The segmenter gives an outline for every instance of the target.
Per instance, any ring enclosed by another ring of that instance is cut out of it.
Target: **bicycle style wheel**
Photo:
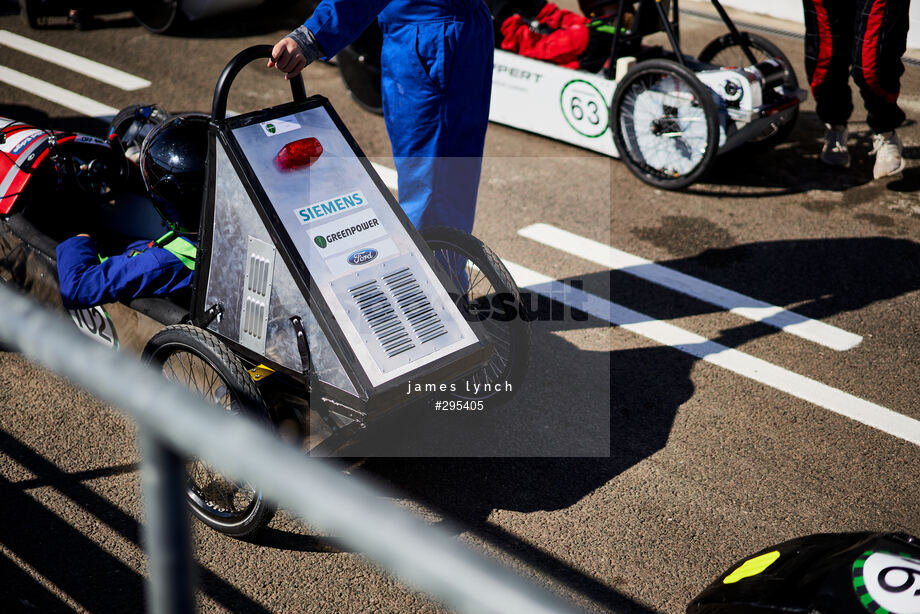
[[[798,81],[792,63],[780,49],[766,38],[753,33],[740,32],[757,62],[775,58],[782,63],[786,69],[786,78],[782,86],[764,92],[764,103],[775,102],[784,96],[783,88],[798,89]],[[702,62],[722,67],[730,66],[735,67],[750,65],[750,61],[741,46],[730,32],[713,40],[704,47],[697,58]],[[739,146],[752,152],[768,151],[787,139],[793,130],[798,117],[798,107],[796,107],[790,118],[785,122],[771,125],[765,133]]]
[[[182,15],[180,11],[180,0],[136,0],[130,5],[135,18],[144,28],[153,33],[162,34],[177,30],[182,25]]]
[[[43,8],[43,3],[39,0],[19,0],[20,11],[20,15],[23,21],[32,29],[37,29],[47,21],[47,18],[41,9]]]
[[[272,423],[269,411],[257,388],[240,361],[222,342],[206,331],[191,325],[174,325],[163,329],[151,338],[143,352],[144,359],[159,367],[167,379],[185,386],[233,414],[247,414],[268,424]],[[261,492],[248,484],[237,483],[222,476],[201,459],[191,458],[187,462],[187,494],[189,504],[194,514],[207,525],[225,534],[237,537],[248,537],[263,527],[272,517],[274,510],[263,498]]]
[[[491,249],[472,235],[457,229],[446,227],[430,227],[421,230],[421,234],[434,254],[442,272],[452,280],[461,294],[457,299],[468,313],[482,323],[488,342],[493,345],[494,351],[487,364],[474,373],[456,383],[456,390],[451,396],[465,400],[478,400],[491,399],[496,405],[509,401],[524,383],[530,354],[531,338],[529,311],[522,301],[519,289],[507,269]]]
[[[719,137],[718,111],[710,91],[688,68],[669,60],[658,59],[639,62],[618,85],[612,104],[613,136],[619,154],[631,172],[644,181],[656,187],[667,189],[680,189],[700,179],[709,169],[718,151]]]

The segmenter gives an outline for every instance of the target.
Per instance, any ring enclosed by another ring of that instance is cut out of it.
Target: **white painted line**
[[[119,88],[123,90],[132,91],[149,87],[151,82],[122,71],[88,59],[83,57],[30,39],[5,30],[0,30],[0,43],[16,50],[58,65],[67,69]]]
[[[693,277],[601,243],[547,224],[534,224],[518,231],[520,235],[611,269],[626,273],[718,306],[744,318],[772,326],[799,337],[838,351],[849,350],[861,343],[863,337],[838,328]]]
[[[920,446],[920,421],[911,418],[752,356],[717,343],[668,323],[655,319],[508,261],[504,262],[518,285],[531,291],[564,302],[570,306],[661,344],[666,345],[733,372],[914,444]]]
[[[91,116],[109,123],[118,110],[100,103],[76,93],[0,65],[0,81],[85,115]]]
[[[371,162],[371,164],[383,181],[386,186],[395,191],[398,190],[398,183],[396,170],[377,163]]]

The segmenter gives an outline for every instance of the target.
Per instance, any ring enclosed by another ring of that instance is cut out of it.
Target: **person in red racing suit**
[[[501,48],[528,57],[552,62],[567,67],[595,72],[601,69],[609,58],[612,38],[607,21],[617,14],[618,4],[605,0],[580,0],[579,4],[585,15],[579,15],[542,0],[530,0],[522,4],[529,8],[538,8],[532,21],[525,19],[526,11],[521,11],[504,18],[500,25]],[[503,10],[514,2],[502,2],[495,12],[497,19],[501,19]]]
[[[826,126],[825,140],[820,159],[827,164],[848,167],[850,160],[847,144],[847,123],[853,109],[849,78],[850,71],[864,101],[869,126],[873,133],[874,175],[876,179],[898,173],[906,166],[902,156],[902,145],[895,131],[906,118],[897,103],[900,87],[900,76],[905,71],[901,58],[905,51],[909,19],[909,0],[803,0],[806,26],[805,63],[818,116]]]

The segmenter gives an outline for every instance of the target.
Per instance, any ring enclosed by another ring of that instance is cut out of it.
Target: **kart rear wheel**
[[[182,22],[181,5],[180,0],[134,0],[131,7],[135,18],[144,28],[153,33],[164,34],[178,29]]]
[[[641,62],[634,66],[617,87],[611,109],[613,136],[620,157],[638,178],[656,187],[667,189],[680,189],[698,181],[709,169],[718,151],[719,139],[718,111],[710,90],[688,69],[675,61],[656,59]]]
[[[197,327],[188,325],[173,325],[165,328],[151,338],[143,352],[144,359],[159,368],[167,379],[181,384],[232,414],[246,414],[268,425],[272,424],[270,413],[256,386],[239,359],[220,341],[210,333]],[[187,460],[187,498],[192,511],[201,521],[218,531],[234,537],[249,537],[266,525],[274,513],[274,508],[263,499],[261,492],[247,484],[236,483],[221,476],[204,462],[195,457]]]
[[[449,227],[430,227],[421,230],[421,234],[434,254],[443,274],[450,278],[463,295],[456,298],[470,314],[481,321],[488,341],[493,345],[494,351],[487,364],[476,372],[455,383],[456,390],[451,396],[464,400],[490,400],[490,408],[508,402],[522,386],[527,372],[531,345],[530,312],[523,303],[519,289],[505,266],[492,250],[471,234]],[[497,304],[503,305],[501,309],[496,308]]]
[[[339,71],[346,86],[351,96],[360,107],[369,112],[382,115],[381,71],[381,60],[382,32],[375,21],[350,45],[342,49],[336,57]]]
[[[715,39],[705,46],[698,57],[699,61],[717,66],[746,66],[750,63],[741,46],[730,32]],[[740,32],[758,63],[768,59],[778,59],[786,67],[786,78],[783,85],[793,89],[798,89],[798,81],[792,63],[780,49],[766,38],[753,33]],[[798,117],[798,107],[796,107],[790,118],[781,124],[772,124],[764,134],[748,141],[739,147],[753,153],[768,151],[786,140],[792,132]],[[782,87],[764,93],[766,103],[771,102],[770,97],[775,98],[783,96]]]

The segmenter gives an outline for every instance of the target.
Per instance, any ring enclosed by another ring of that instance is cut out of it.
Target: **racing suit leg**
[[[906,49],[906,41],[909,22],[909,0],[857,0],[858,17],[856,21],[853,54],[853,71],[854,81],[858,86],[867,111],[867,122],[875,133],[887,132],[898,128],[905,119],[905,113],[896,105],[900,87],[900,76],[905,72],[901,58]]]
[[[490,100],[493,53],[493,33],[490,15],[483,2],[471,2],[469,13],[447,20],[417,23],[389,23],[382,25],[384,32],[382,55],[382,90],[384,115],[397,169],[400,204],[415,227],[446,225],[472,232]]]
[[[849,84],[849,75],[852,58],[853,38],[853,24],[856,18],[856,0],[803,0],[806,27],[805,50],[805,64],[807,74],[816,103],[817,114],[823,123],[834,125],[846,124],[853,110],[852,96]]]

